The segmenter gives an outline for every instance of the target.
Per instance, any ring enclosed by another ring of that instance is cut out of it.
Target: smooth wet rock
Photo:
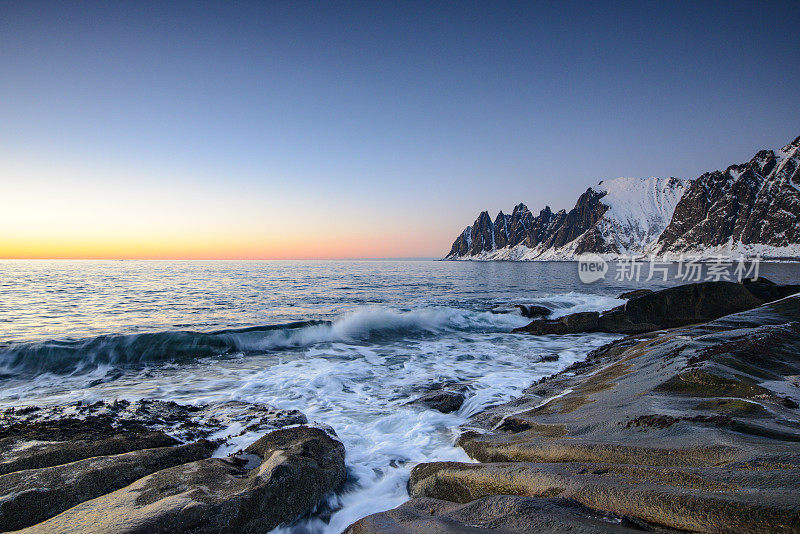
[[[536,498],[567,498],[592,508],[670,528],[702,532],[795,532],[800,518],[800,468],[797,377],[800,373],[800,294],[706,323],[625,337],[590,353],[586,361],[550,378],[509,403],[488,408],[471,419],[469,431],[463,433],[457,442],[478,464],[438,462],[415,466],[409,484],[412,496],[466,503],[491,495],[517,495]]]
[[[120,431],[142,429],[165,431],[184,442],[195,441],[233,426],[244,428],[248,432],[265,432],[286,426],[307,423],[306,417],[300,411],[279,409],[266,404],[237,401],[212,402],[199,405],[185,405],[169,401],[142,399],[134,402],[122,400],[87,403],[80,402],[64,405],[11,409],[0,412],[0,435],[8,427],[26,428],[40,424],[46,425],[59,420],[73,420],[77,428],[76,435],[81,433],[80,420],[93,421],[93,426],[112,427]]]
[[[537,305],[515,304],[505,304],[492,307],[490,310],[493,313],[499,314],[514,313],[518,311],[523,317],[530,318],[545,317],[551,314],[552,310],[544,306]]]
[[[226,460],[215,458],[197,461],[158,471],[116,491],[80,504],[48,520],[22,531],[32,533],[72,532],[79,533],[166,533],[181,532],[204,533],[257,533],[266,532],[311,510],[328,493],[337,489],[346,479],[343,445],[320,429],[302,426],[273,431],[244,450],[261,458],[259,466],[249,470]]]
[[[792,532],[797,525],[800,496],[794,489],[800,470],[800,465],[771,470],[710,468],[678,469],[617,464],[561,463],[500,463],[478,464],[450,462],[419,464],[412,472],[409,487],[412,496],[440,499],[457,503],[468,503],[493,495],[517,495],[536,498],[559,498],[573,500],[591,509],[611,511],[619,516],[634,516],[650,523],[696,532],[736,532],[747,533]]]
[[[536,335],[602,332],[636,334],[706,322],[731,314],[751,309],[794,292],[794,286],[778,286],[763,279],[746,283],[719,282],[704,282],[673,287],[632,298],[626,304],[602,313],[592,312],[583,312],[572,314],[553,320],[536,320],[525,326],[512,331],[518,333],[528,333]]]
[[[345,534],[471,534],[486,533],[521,534],[525,533],[560,534],[566,532],[578,534],[625,533],[643,532],[638,528],[629,528],[626,518],[590,509],[573,501],[562,499],[534,498],[511,495],[493,495],[480,498],[465,504],[430,498],[415,498],[395,509],[365,517],[347,528]]]
[[[653,293],[653,290],[647,289],[638,289],[626,292],[625,292],[616,297],[619,299],[631,299],[646,295]]]
[[[137,450],[175,445],[180,442],[160,431],[154,431],[135,423],[131,423],[121,426],[115,426],[113,419],[106,417],[94,416],[83,419],[69,418],[28,423],[16,421],[0,430],[0,475],[22,470],[43,468],[63,464],[97,456],[120,454]]]
[[[519,304],[515,306],[519,309],[522,316],[527,318],[531,318],[544,317],[548,316],[553,312],[548,308],[543,306],[537,305],[523,305]]]
[[[766,302],[776,300],[800,292],[800,285],[779,285],[763,277],[759,277],[752,279],[745,279],[741,282],[748,291],[756,297]]]
[[[412,403],[445,413],[451,413],[457,411],[463,404],[465,400],[464,394],[458,391],[440,390],[436,390],[427,393],[412,402]]]
[[[0,476],[0,531],[10,531],[30,526],[54,516],[80,503],[124,487],[143,477],[159,470],[210,457],[217,445],[208,441],[202,441],[185,445],[140,450],[111,456],[99,456],[56,466],[14,472]]]

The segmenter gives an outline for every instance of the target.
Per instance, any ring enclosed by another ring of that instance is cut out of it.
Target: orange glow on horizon
[[[248,259],[281,260],[347,259],[406,257],[419,257],[419,241],[408,237],[400,242],[387,239],[383,236],[363,236],[347,239],[325,241],[305,239],[293,242],[270,243],[249,239],[221,239],[216,235],[214,241],[183,238],[164,238],[148,240],[128,240],[122,241],[110,239],[68,240],[42,239],[10,239],[0,236],[0,259],[82,259],[207,260],[244,260]]]
[[[361,201],[340,190],[290,189],[279,179],[246,189],[224,186],[218,181],[144,169],[81,165],[71,161],[39,163],[13,155],[0,162],[0,176],[12,176],[0,197],[0,259],[341,259],[439,256],[451,241],[451,231],[431,231],[432,221],[407,214],[400,206],[387,208],[368,201]],[[425,211],[434,219],[435,212]]]

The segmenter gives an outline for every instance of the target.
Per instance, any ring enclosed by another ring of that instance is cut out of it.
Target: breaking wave
[[[342,316],[333,321],[306,321],[209,332],[173,331],[150,333],[105,335],[81,340],[54,340],[32,343],[0,343],[0,373],[6,377],[46,373],[67,374],[89,372],[100,366],[133,366],[151,363],[175,362],[206,357],[268,352],[273,350],[299,348],[326,342],[378,342],[454,331],[507,332],[529,321],[516,314],[498,314],[445,307],[405,311],[377,308],[359,310]]]

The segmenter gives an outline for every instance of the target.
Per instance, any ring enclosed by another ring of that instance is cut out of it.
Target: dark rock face
[[[754,308],[766,302],[781,298],[796,291],[795,286],[779,286],[767,280],[762,279],[741,284],[723,281],[715,282],[704,282],[679,286],[641,295],[630,300],[624,305],[602,313],[594,312],[584,312],[572,314],[553,320],[538,320],[512,331],[537,335],[554,334],[566,334],[586,332],[602,332],[634,334],[710,321],[716,318]]]
[[[608,208],[599,201],[606,194],[589,188],[579,198],[575,206],[566,216],[558,227],[553,229],[551,236],[542,243],[547,248],[559,248],[575,240],[596,224]],[[576,247],[576,253],[590,252],[619,252],[614,248],[596,251],[594,247],[600,246],[596,235],[590,234]]]
[[[346,530],[346,534],[371,534],[400,533],[423,534],[501,533],[505,534],[520,533],[560,534],[566,532],[585,534],[616,533],[642,533],[640,528],[629,528],[629,521],[614,514],[601,513],[566,499],[535,498],[512,495],[491,495],[463,504],[431,498],[415,498],[395,509],[365,517],[352,525]]]
[[[568,212],[562,210],[554,215],[548,205],[535,218],[524,204],[517,205],[510,216],[500,212],[493,223],[487,211],[482,212],[472,226],[466,228],[453,244],[446,259],[470,256],[478,256],[484,253],[523,244],[530,248],[541,246],[545,248],[555,248],[563,246],[579,237],[583,236],[576,253],[593,251],[608,252],[618,252],[615,247],[602,244],[599,236],[591,233],[583,235],[598,222],[608,208],[599,201],[606,194],[590,188],[579,197],[574,208]]]
[[[465,396],[461,393],[456,391],[439,390],[430,392],[411,402],[420,405],[445,413],[451,413],[459,410],[465,400]]]
[[[531,387],[521,398],[490,408],[472,418],[469,427],[483,432],[464,432],[458,442],[472,458],[484,463],[435,462],[414,466],[408,485],[413,501],[394,511],[373,515],[352,526],[352,533],[378,531],[382,526],[400,532],[455,532],[462,525],[479,533],[492,520],[514,532],[527,513],[508,504],[507,513],[499,512],[501,500],[514,495],[540,502],[577,502],[584,507],[583,518],[600,509],[614,514],[619,523],[610,525],[659,531],[769,533],[796,532],[800,510],[800,459],[796,377],[800,374],[800,294],[706,323],[629,337],[614,342],[591,353],[587,360]],[[573,532],[559,511],[553,509],[551,529]],[[593,532],[583,521],[573,531]],[[757,281],[763,291],[770,284]],[[497,498],[493,506],[482,504]]]
[[[236,422],[248,422],[248,431],[267,431],[290,425],[308,423],[305,415],[296,410],[282,410],[268,405],[236,401],[214,402],[202,405],[181,405],[171,401],[142,399],[134,402],[119,400],[111,402],[77,403],[44,407],[31,406],[19,409],[11,408],[0,413],[0,474],[4,472],[2,455],[5,439],[28,439],[40,441],[76,441],[78,448],[89,452],[101,445],[98,441],[119,436],[129,443],[134,436],[146,437],[146,433],[157,431],[163,438],[162,442],[139,443],[135,445],[137,449],[170,445],[178,442],[174,438],[166,436],[159,431],[169,428],[169,434],[185,442],[202,439]],[[98,455],[122,453],[135,449],[117,450],[106,447]],[[92,442],[89,449],[84,448],[87,440]],[[65,448],[59,443],[59,451]]]
[[[551,314],[552,310],[543,306],[533,305],[516,305],[520,311],[522,316],[528,318],[545,317]]]
[[[301,412],[279,410],[267,405],[226,401],[194,407],[159,401],[120,402],[16,408],[0,412],[0,531],[21,529],[25,532],[264,532],[310,511],[326,494],[336,489],[345,479],[344,446],[324,430],[303,426],[274,429],[307,421]],[[240,421],[248,422],[247,431],[272,430],[243,451],[226,459],[210,458],[222,441],[201,440],[185,444],[164,431],[180,436],[207,435]]]
[[[119,454],[144,449],[176,445],[179,441],[159,431],[152,431],[140,425],[132,424],[119,428],[112,426],[110,418],[91,417],[86,419],[68,418],[31,424],[13,424],[0,431],[0,475],[22,470],[43,468],[77,461],[92,457]]]
[[[800,243],[800,136],[777,154],[769,149],[758,152],[750,162],[740,165],[732,165],[725,170],[706,173],[693,181],[678,203],[671,221],[660,237],[656,249],[657,253],[676,253],[693,252],[727,243],[762,244],[780,247]]]
[[[616,298],[621,299],[631,299],[635,298],[652,293],[653,291],[649,289],[637,289],[639,290],[634,290],[622,293]]]
[[[191,462],[155,472],[123,488],[77,505],[54,517],[27,529],[22,532],[66,532],[77,531],[90,533],[229,532],[255,533],[268,531],[311,510],[325,494],[338,488],[346,478],[343,445],[319,429],[301,426],[277,431],[268,434],[246,449],[245,453],[256,456],[261,460],[257,466],[249,470],[233,462],[215,458]]]
[[[501,304],[490,309],[491,312],[499,314],[504,313],[513,313],[518,310],[520,315],[528,318],[545,317],[551,314],[553,311],[546,307],[537,305],[515,304]]]
[[[122,454],[95,457],[51,467],[18,471],[0,476],[0,531],[15,530],[30,526],[54,516],[80,503],[119,489],[143,477],[159,470],[210,457],[216,447],[212,442],[204,441],[178,446],[138,450]]]
[[[775,247],[800,246],[800,136],[778,152],[763,149],[748,163],[730,166],[726,170],[707,173],[691,181],[679,201],[665,229],[658,236],[657,242],[637,252],[659,254],[699,253],[710,247],[726,245],[766,245]],[[522,245],[542,252],[570,245],[570,254],[579,255],[584,253],[619,254],[623,248],[636,242],[636,231],[625,224],[619,227],[600,224],[609,207],[602,203],[606,191],[589,188],[580,196],[572,210],[553,213],[548,206],[535,217],[523,203],[516,206],[510,216],[500,212],[493,222],[486,211],[455,240],[445,259],[469,258]],[[666,182],[665,187],[674,188],[681,182],[673,178]],[[788,254],[793,257],[799,254],[796,249]]]

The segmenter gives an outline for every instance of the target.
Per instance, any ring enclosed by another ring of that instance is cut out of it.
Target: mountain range
[[[760,256],[764,258],[800,258],[800,136],[780,150],[761,150],[747,163],[731,165],[723,171],[708,172],[692,180],[673,178],[636,178],[624,177],[603,181],[582,193],[572,210],[553,212],[548,205],[535,216],[522,202],[514,207],[511,214],[499,213],[494,219],[485,211],[457,237],[445,259],[494,260],[573,260],[582,254],[595,253],[610,258],[625,256],[650,256],[669,259],[685,256],[708,258],[719,256]]]

